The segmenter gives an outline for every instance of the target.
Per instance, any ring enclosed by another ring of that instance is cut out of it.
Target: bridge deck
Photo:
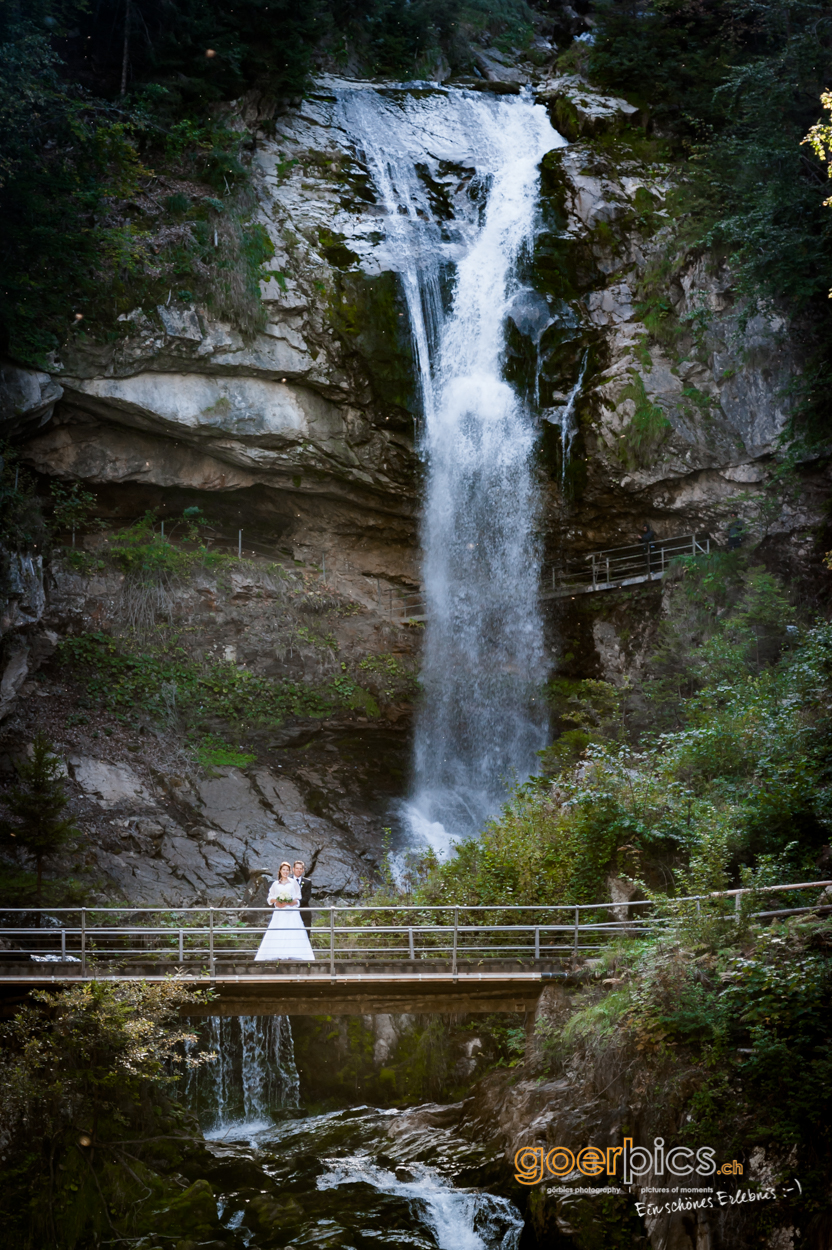
[[[97,980],[107,982],[133,979],[151,982],[173,980],[190,988],[211,990],[211,1001],[187,1009],[187,1015],[266,1015],[476,1013],[533,1011],[546,981],[571,979],[569,972],[549,964],[523,967],[509,961],[488,961],[495,966],[459,966],[455,976],[444,963],[429,967],[401,963],[381,967],[365,964],[348,965],[333,975],[327,965],[287,963],[258,965],[217,962],[213,976],[200,967],[179,967],[172,974],[153,963],[131,963],[116,969],[99,969],[82,976],[77,963],[34,965],[23,962],[3,964],[0,980],[0,996],[11,1009],[32,989]]]

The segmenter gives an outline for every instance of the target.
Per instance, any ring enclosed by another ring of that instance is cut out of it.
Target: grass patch
[[[228,764],[245,766],[223,739],[211,737],[221,724],[236,736],[243,736],[247,731],[279,728],[288,718],[323,718],[339,710],[354,710],[375,718],[380,714],[376,699],[356,682],[342,663],[342,674],[317,687],[259,676],[232,662],[208,658],[200,662],[191,657],[175,636],[155,645],[125,638],[117,639],[99,632],[68,638],[58,647],[57,662],[86,687],[86,699],[79,706],[102,706],[124,719],[143,715],[158,724],[173,726],[203,734],[205,766]],[[246,763],[252,762],[241,747]]]
[[[229,746],[220,738],[215,735],[206,735],[193,750],[196,761],[206,768],[223,767],[235,767],[244,768],[255,762],[256,755],[241,748],[237,749]]]
[[[673,427],[662,408],[647,397],[643,377],[631,370],[631,380],[621,393],[621,400],[632,400],[635,410],[619,444],[619,455],[628,468],[648,467]]]

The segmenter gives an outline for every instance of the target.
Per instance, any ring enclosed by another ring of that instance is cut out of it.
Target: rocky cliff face
[[[73,330],[50,374],[5,365],[0,382],[3,431],[18,444],[26,464],[47,478],[79,481],[96,490],[101,511],[116,523],[156,506],[161,515],[198,503],[230,537],[243,529],[243,546],[315,564],[327,587],[350,598],[368,630],[388,629],[377,607],[392,595],[418,589],[418,388],[392,230],[381,199],[342,121],[336,79],[322,79],[308,100],[273,120],[250,101],[240,105],[235,124],[251,133],[256,215],[275,248],[262,288],[265,328],[250,337],[171,296],[163,305],[130,312],[112,343],[93,343]],[[586,551],[628,542],[646,518],[660,537],[704,530],[719,538],[734,507],[777,559],[798,573],[812,549],[811,531],[829,491],[828,470],[811,463],[796,466],[784,489],[775,478],[778,448],[789,418],[787,387],[800,371],[800,359],[776,310],[748,310],[733,288],[729,266],[684,246],[684,187],[631,104],[595,93],[581,80],[527,67],[522,75],[571,144],[543,158],[537,235],[511,309],[505,371],[540,413],[541,526],[552,561],[580,560]],[[6,715],[62,629],[97,628],[111,616],[119,586],[56,572],[44,580],[38,558],[11,556],[4,589],[4,655],[0,715]],[[288,829],[281,812],[297,811],[263,781],[231,771],[208,786],[238,796],[246,830],[208,812],[198,785],[169,817],[180,828],[207,829],[225,856],[223,873],[181,868],[195,899],[234,891],[263,857],[257,849],[262,811]],[[260,670],[315,680],[324,670],[309,655],[298,668],[265,617],[255,628],[238,610],[247,593],[238,587],[206,625],[196,651],[220,653]],[[626,608],[562,624],[576,635],[582,669],[618,682],[644,651],[650,629],[632,627]],[[438,225],[452,245],[481,210],[471,161],[433,156],[428,141],[418,174],[429,188]],[[152,811],[159,784],[149,774],[130,786],[134,807],[117,818],[149,821],[147,840],[175,876],[171,833]],[[175,899],[177,888],[167,880],[138,885],[125,859],[100,865],[131,900]],[[126,768],[127,759],[107,760],[78,740],[66,743],[67,763],[82,793],[101,801],[82,781],[104,765]],[[496,60],[479,86],[501,92],[520,90],[518,75]],[[364,640],[362,654],[414,651],[414,635]],[[217,586],[192,586],[188,622],[217,597]],[[314,858],[325,844],[312,815],[297,849]],[[652,591],[639,599],[638,617],[658,614],[661,598]],[[339,848],[350,821],[333,816],[332,847]],[[338,643],[360,654],[341,619]],[[377,851],[377,833],[349,851]],[[29,726],[31,698],[18,728]]]
[[[183,664],[208,659],[220,685],[239,674],[249,679],[282,678],[310,691],[349,681],[347,694],[327,715],[287,716],[281,726],[246,724],[245,737],[256,751],[240,753],[237,765],[201,759],[184,736],[176,706],[182,692],[160,675],[161,702],[156,711],[102,698],[102,687],[115,682],[95,670],[82,674],[53,654],[61,636],[109,638],[123,629],[136,604],[129,578],[105,565],[84,574],[54,560],[46,597],[41,562],[23,557],[11,560],[4,676],[0,689],[7,715],[0,732],[0,773],[13,777],[15,759],[39,730],[47,734],[64,765],[71,810],[82,833],[82,844],[50,862],[50,874],[65,882],[71,877],[97,901],[145,906],[265,904],[265,890],[282,858],[303,858],[314,881],[314,904],[333,898],[355,900],[379,863],[389,803],[404,777],[409,702],[417,666],[418,631],[390,620],[336,589],[352,583],[289,563],[291,571],[264,560],[229,561],[232,570],[202,573],[171,586],[162,616],[184,645],[177,651]],[[147,661],[164,632],[158,630],[143,655]],[[22,852],[11,858],[22,869],[28,860]],[[214,728],[229,736],[227,719]]]
[[[136,484],[129,501],[197,494],[216,502],[233,495],[231,513],[245,525],[319,559],[335,547],[344,561],[360,553],[361,571],[413,584],[417,574],[413,517],[417,492],[417,464],[413,448],[414,385],[407,326],[392,270],[375,256],[369,236],[378,231],[377,208],[366,178],[334,120],[331,102],[321,94],[280,120],[280,140],[259,139],[251,173],[258,198],[257,216],[275,250],[263,288],[264,331],[246,339],[231,326],[211,319],[204,309],[172,300],[158,308],[138,309],[121,319],[121,337],[103,346],[71,336],[50,380],[11,366],[4,372],[11,422],[28,433],[39,416],[34,436],[26,440],[26,461],[45,475],[78,479],[98,488]],[[350,247],[365,235],[361,259],[342,241],[345,223],[352,223]]]
[[[70,336],[51,376],[6,367],[3,376],[7,425],[24,434],[27,461],[45,475],[80,479],[96,487],[135,485],[124,501],[174,499],[195,492],[306,554],[339,553],[367,573],[412,586],[419,577],[415,520],[419,491],[414,436],[418,397],[405,308],[398,285],[394,230],[338,112],[337,81],[323,78],[310,98],[277,119],[270,138],[254,104],[243,106],[236,124],[251,130],[257,214],[275,249],[262,289],[266,327],[251,339],[177,299],[123,317],[120,338],[103,346]],[[788,418],[787,387],[801,367],[786,326],[773,310],[750,313],[735,294],[728,266],[684,248],[679,178],[661,159],[661,142],[645,138],[634,107],[592,91],[579,79],[537,73],[534,89],[572,145],[543,161],[541,215],[535,251],[510,317],[514,325],[507,371],[540,405],[544,521],[555,557],[630,539],[633,522],[648,516],[659,534],[721,528],[733,500],[757,529],[798,536],[812,521],[816,510],[804,499],[771,508],[765,486]],[[478,210],[472,168],[432,157],[428,140],[420,175],[431,187],[437,220],[452,237]],[[516,80],[481,85],[517,91]]]
[[[543,161],[544,219],[530,278],[550,303],[561,298],[570,307],[537,332],[537,354],[544,419],[561,427],[543,443],[560,458],[561,483],[549,482],[548,515],[560,524],[564,553],[632,541],[640,520],[649,520],[659,536],[704,530],[722,538],[728,511],[737,507],[757,539],[776,533],[800,546],[816,514],[816,502],[798,491],[791,499],[771,491],[771,475],[789,417],[788,387],[801,370],[789,328],[773,309],[753,310],[736,294],[729,265],[684,245],[684,185],[661,157],[660,141],[641,139],[631,125],[631,106],[587,92],[579,80],[564,78],[544,85],[540,92],[573,144]],[[572,477],[563,461],[563,405],[571,386],[580,383],[575,399],[580,422],[573,448]]]

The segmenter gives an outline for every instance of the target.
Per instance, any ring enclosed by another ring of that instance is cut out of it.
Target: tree
[[[54,749],[44,734],[39,733],[35,738],[31,757],[18,764],[19,783],[13,787],[5,799],[6,807],[12,818],[0,818],[0,841],[26,850],[35,858],[37,875],[37,903],[41,903],[43,863],[46,858],[81,834],[72,818],[61,816],[68,802],[60,776],[60,763],[54,754]]]
[[[0,1244],[20,1250],[80,1250],[104,1244],[195,1245],[219,1234],[216,1201],[206,1180],[199,1179],[184,1194],[178,1168],[203,1145],[196,1121],[172,1102],[179,1073],[214,1060],[214,1052],[196,1051],[197,1038],[181,1018],[184,1008],[209,1001],[210,995],[171,981],[153,982],[87,983],[31,993],[12,1020],[0,1023],[0,1229]]]
[[[91,514],[96,505],[96,496],[82,488],[76,482],[69,486],[65,486],[59,483],[53,483],[51,489],[53,504],[53,526],[56,531],[71,531],[74,545],[75,532],[91,525]]]

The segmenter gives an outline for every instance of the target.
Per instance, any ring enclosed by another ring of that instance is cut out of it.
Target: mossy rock
[[[359,271],[336,274],[334,289],[330,297],[329,313],[332,326],[348,350],[359,358],[378,402],[413,412],[418,412],[416,372],[406,304],[402,296],[397,276],[389,271],[372,278]]]
[[[563,163],[563,149],[553,149],[544,156],[540,164],[540,194],[550,214],[557,214],[561,219],[560,228],[566,225],[566,200],[569,187],[569,182]]]
[[[256,1224],[259,1230],[266,1233],[290,1227],[295,1229],[304,1219],[303,1209],[293,1197],[282,1199],[272,1195],[259,1195],[249,1201],[246,1208],[246,1217]]]
[[[574,104],[566,96],[561,96],[555,101],[552,109],[553,123],[558,131],[571,142],[577,141],[581,136],[582,130],[580,117]]]
[[[322,229],[319,232],[319,244],[328,263],[335,268],[346,270],[352,269],[358,265],[359,256],[346,245],[345,236]]]
[[[649,1242],[644,1226],[629,1197],[600,1194],[596,1197],[582,1196],[549,1196],[544,1187],[530,1191],[528,1208],[531,1223],[540,1244],[552,1247],[552,1250],[647,1250]]]
[[[163,1208],[157,1211],[153,1217],[153,1230],[160,1233],[171,1234],[187,1234],[203,1239],[218,1229],[219,1224],[217,1212],[217,1206],[213,1188],[206,1179],[198,1179],[186,1191],[168,1200]]]

